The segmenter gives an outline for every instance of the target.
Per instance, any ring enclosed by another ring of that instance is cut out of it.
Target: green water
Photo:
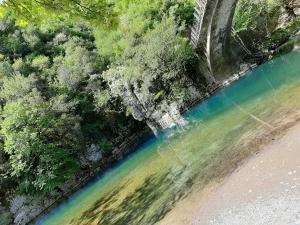
[[[161,220],[174,206],[178,201],[188,195],[191,191],[199,189],[212,179],[227,171],[231,164],[242,155],[256,148],[251,143],[258,138],[263,141],[266,134],[282,125],[293,115],[297,115],[300,108],[300,53],[294,52],[272,61],[256,69],[247,76],[221,91],[209,99],[195,107],[184,115],[189,124],[185,127],[169,130],[157,138],[151,138],[139,148],[140,149],[122,163],[94,181],[36,224],[51,225],[128,225],[151,225]]]

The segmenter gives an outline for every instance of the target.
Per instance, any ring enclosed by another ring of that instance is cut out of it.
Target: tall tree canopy
[[[113,4],[106,0],[5,0],[1,6],[3,12],[8,13],[16,17],[25,21],[33,21],[37,22],[43,20],[45,20],[51,17],[59,15],[65,18],[72,17],[83,18],[91,21],[95,20],[100,21],[104,24],[109,24],[113,23],[115,15],[114,16]]]

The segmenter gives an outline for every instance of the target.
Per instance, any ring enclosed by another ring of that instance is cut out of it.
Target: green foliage
[[[107,155],[111,154],[112,144],[111,142],[105,139],[103,140],[101,140],[100,144],[99,144],[102,151],[105,155]]]
[[[285,28],[281,28],[276,30],[271,33],[273,34],[269,36],[259,43],[258,48],[262,50],[267,49],[274,49],[283,44],[289,41],[290,35],[297,32],[299,30],[300,24],[300,18],[294,18],[296,19],[292,20],[290,24]]]
[[[8,225],[12,224],[12,220],[10,212],[4,208],[0,205],[0,225]]]
[[[173,17],[164,17],[162,21],[154,24],[154,28],[149,30],[141,37],[136,40],[134,45],[125,50],[117,65],[106,71],[104,77],[110,84],[111,90],[114,96],[118,96],[122,98],[125,90],[132,84],[143,97],[143,102],[150,102],[162,100],[161,96],[164,95],[164,100],[170,101],[175,100],[184,101],[186,96],[178,94],[178,90],[185,90],[187,69],[188,65],[192,63],[194,57],[193,52],[189,45],[188,39],[182,37],[181,33],[184,29],[184,26],[179,26]],[[130,107],[127,109],[130,111]]]
[[[23,100],[19,100],[5,105],[3,112],[4,119],[1,124],[2,129],[1,132],[5,139],[4,151],[10,156],[11,176],[15,177],[20,180],[20,188],[26,192],[35,192],[39,191],[48,192],[52,191],[55,187],[64,181],[73,177],[79,168],[78,164],[75,159],[74,154],[80,147],[80,139],[79,122],[77,118],[73,116],[64,114],[60,115],[51,110],[51,106],[47,103],[42,102],[34,103],[29,103]]]
[[[4,62],[0,62],[0,77],[3,78],[4,76],[8,76],[13,74],[14,72],[12,65],[8,62],[6,61],[2,61]]]
[[[10,77],[5,77],[3,80],[3,84],[2,89],[0,93],[1,98],[6,101],[13,101],[19,99],[17,98],[22,98],[28,94],[31,93],[34,88],[37,81],[35,77],[33,76],[25,77],[19,74],[14,75],[16,76]]]
[[[153,28],[157,24],[161,22],[164,17],[174,17],[176,22],[179,24],[184,24],[189,27],[193,21],[194,4],[188,0],[144,0],[142,1],[130,0],[115,1],[115,8],[119,15],[119,26],[115,29],[108,29],[101,26],[95,27],[94,30],[96,40],[96,44],[100,54],[105,56],[113,61],[122,56],[123,52],[130,48],[137,43],[138,39],[142,37],[148,30]]]
[[[287,16],[290,12],[286,9],[289,8],[289,2],[284,0],[268,0],[252,1],[240,0],[238,3],[236,13],[234,19],[234,27],[237,33],[252,52],[259,52],[267,50],[275,49],[288,40],[291,34],[293,34],[299,27],[297,27],[297,17],[290,16],[289,20],[283,21],[280,17],[284,12]]]
[[[279,8],[284,5],[282,0],[268,0],[254,1],[240,0],[238,3],[234,19],[234,26],[236,31],[239,32],[248,30],[256,30],[261,26],[260,22],[264,22],[267,27],[272,21],[272,20],[276,20],[278,18],[279,14]],[[263,21],[260,20],[265,20]]]
[[[79,168],[79,159],[86,145],[103,141],[107,151],[113,147],[110,143],[117,137],[123,129],[117,129],[121,123],[125,127],[132,122],[132,118],[123,124],[125,115],[112,116],[108,109],[110,106],[98,108],[93,93],[106,88],[99,74],[107,67],[96,51],[91,30],[85,23],[79,23],[75,25],[59,20],[52,20],[39,26],[33,26],[19,27],[6,18],[0,21],[0,24],[5,24],[5,34],[1,33],[0,38],[3,55],[0,65],[1,80],[0,85],[0,95],[2,107],[1,136],[4,147],[0,151],[6,156],[0,163],[0,182],[9,184],[8,180],[14,180],[15,189],[28,193],[47,193],[74,176]],[[21,44],[13,45],[8,44],[12,36],[15,37],[14,41]],[[1,184],[2,189],[7,186]]]
[[[187,86],[187,75],[189,66],[193,63],[194,55],[187,38],[183,37],[192,20],[193,6],[190,0],[145,0],[141,1],[133,0],[110,1],[102,0],[54,1],[8,0],[0,6],[0,13],[3,17],[0,21],[0,100],[1,107],[0,136],[0,184],[4,193],[8,187],[30,194],[47,194],[76,175],[80,168],[80,160],[86,147],[93,143],[98,144],[105,156],[112,154],[113,148],[132,134],[144,126],[144,122],[139,122],[126,114],[131,109],[124,102],[124,89],[133,87],[139,89],[143,102],[155,102],[179,100],[184,101],[185,97],[183,89]]]
[[[19,19],[19,22],[22,24],[30,22],[41,22],[46,20],[49,18],[59,16],[73,18],[71,19],[81,18],[92,21],[100,20],[105,24],[111,24],[115,22],[115,16],[113,10],[113,5],[105,0],[75,0],[77,1],[69,0],[41,0],[37,1],[27,0],[6,0],[1,6],[3,12],[11,15]]]
[[[64,58],[61,62],[57,70],[58,82],[69,90],[73,90],[74,91],[80,87],[82,83],[88,79],[90,75],[96,73],[96,68],[97,56],[95,52],[88,51],[85,47],[77,46],[71,40],[66,47],[65,54],[66,54]]]
[[[111,94],[110,94],[109,90],[105,89],[107,90],[97,90],[94,95],[95,99],[95,102],[96,106],[99,110],[106,107],[108,103],[111,98]]]
[[[35,57],[32,61],[32,66],[38,69],[38,70],[42,71],[49,68],[50,63],[49,61],[49,57],[41,55],[42,56],[39,56]]]

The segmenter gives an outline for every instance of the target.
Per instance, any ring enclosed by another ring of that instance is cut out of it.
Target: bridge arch
[[[235,60],[231,51],[230,44],[232,24],[235,11],[238,0],[197,0],[194,14],[195,20],[191,34],[191,43],[198,53],[200,58],[200,70],[205,74],[206,78],[212,82],[221,81],[233,72],[235,67]]]

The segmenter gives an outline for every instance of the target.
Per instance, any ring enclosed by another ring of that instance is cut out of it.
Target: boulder
[[[165,102],[164,102],[152,113],[151,118],[159,125],[160,129],[165,129],[170,128],[177,125],[178,126],[183,126],[187,124],[187,122],[182,116],[179,108],[178,103],[174,102],[170,104],[168,104]]]
[[[91,144],[87,149],[85,154],[85,158],[90,162],[92,163],[96,163],[100,161],[102,158],[102,154],[101,150],[98,145],[94,144]]]
[[[81,166],[85,167],[87,166],[91,166],[96,163],[97,163],[101,160],[103,156],[102,157],[102,152],[99,146],[95,144],[91,144],[89,147],[88,145],[84,153],[80,158],[80,162]]]

